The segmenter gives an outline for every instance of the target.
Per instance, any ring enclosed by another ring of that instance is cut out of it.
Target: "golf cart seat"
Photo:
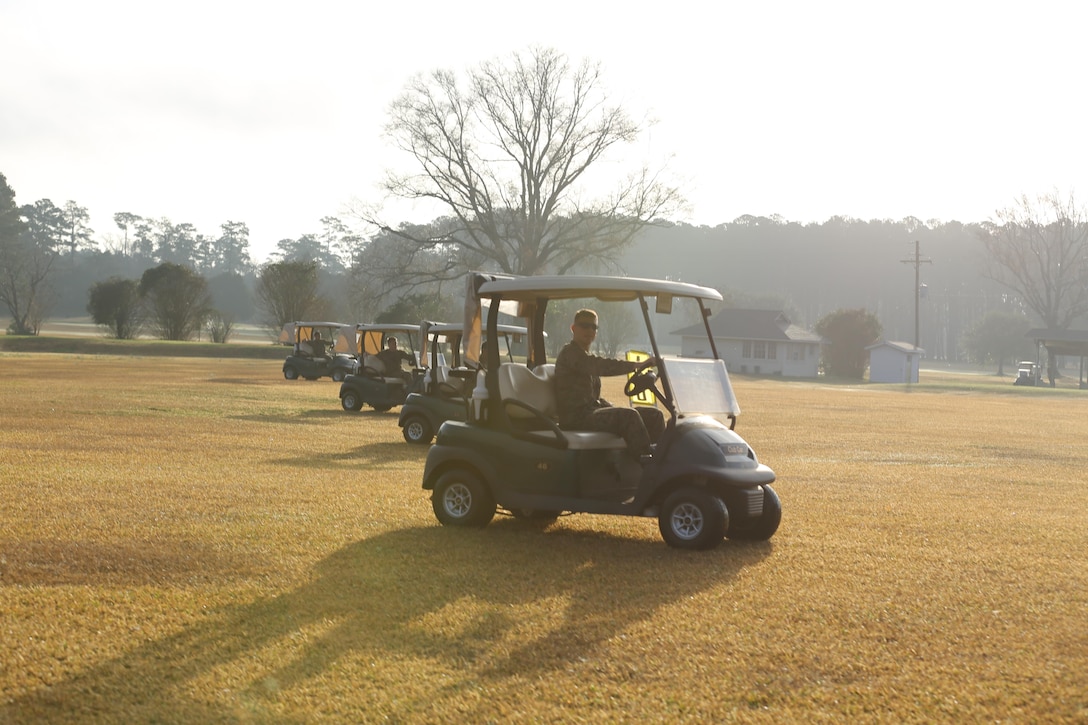
[[[429,370],[428,374],[432,375],[432,390],[436,393],[445,397],[465,397],[469,391],[466,388],[467,376],[454,376],[450,374],[449,367],[440,363],[433,370]]]
[[[543,438],[542,442],[550,443],[556,440],[557,434],[566,439],[566,449],[596,449],[627,448],[623,438],[610,433],[595,431],[559,431],[556,421],[558,417],[554,381],[554,364],[542,365],[533,370],[516,363],[502,363],[498,371],[499,390],[507,415],[515,425],[531,426],[535,423],[545,424],[548,429],[527,431],[533,436]]]
[[[405,381],[400,377],[386,376],[385,366],[381,359],[373,355],[365,354],[363,357],[363,364],[362,369],[365,375],[378,379],[385,383],[394,384],[405,385]],[[371,375],[369,371],[374,371],[377,375]]]

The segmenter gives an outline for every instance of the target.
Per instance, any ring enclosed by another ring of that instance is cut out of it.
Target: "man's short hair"
[[[598,318],[597,314],[593,309],[584,308],[579,310],[575,313],[574,320],[575,323],[582,321],[589,321],[596,322]]]

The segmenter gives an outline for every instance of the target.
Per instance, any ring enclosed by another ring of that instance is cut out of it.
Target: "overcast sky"
[[[860,218],[984,221],[1023,194],[1088,191],[1084,101],[1088,2],[1021,2],[724,1],[620,2],[414,2],[206,0],[0,0],[0,168],[23,205],[47,197],[59,206],[71,199],[88,209],[96,236],[118,233],[111,217],[120,211],[192,224],[210,236],[227,220],[249,225],[253,255],[262,261],[279,240],[319,232],[321,217],[339,214],[352,199],[376,200],[383,169],[405,163],[381,136],[389,105],[412,76],[441,68],[459,71],[537,44],[602,63],[606,87],[635,116],[657,119],[643,143],[630,149],[630,156],[654,166],[665,161],[691,204],[682,221],[713,226],[747,213],[817,223],[836,215]],[[403,210],[403,215],[430,218],[430,210]]]

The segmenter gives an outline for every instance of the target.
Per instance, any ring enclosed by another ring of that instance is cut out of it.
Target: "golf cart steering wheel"
[[[652,390],[661,398],[660,394],[656,388],[657,376],[655,372],[649,369],[656,365],[656,359],[651,357],[636,369],[636,374],[627,380],[624,387],[624,395],[628,397],[632,397],[640,395],[644,392]]]

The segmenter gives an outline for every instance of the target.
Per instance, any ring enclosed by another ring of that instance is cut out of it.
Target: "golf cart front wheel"
[[[362,405],[362,401],[358,394],[351,391],[349,391],[344,393],[341,399],[342,406],[345,411],[353,412],[361,410]]]
[[[703,550],[715,547],[722,541],[728,528],[728,512],[724,503],[720,498],[701,488],[687,487],[675,491],[666,498],[659,512],[659,529],[666,543],[676,548],[695,550]]]
[[[496,511],[496,504],[486,487],[476,474],[466,470],[450,470],[440,476],[432,493],[432,506],[437,519],[444,525],[455,526],[483,527],[491,521]]]
[[[294,380],[298,379],[299,375],[297,369],[292,366],[288,366],[283,369],[284,378],[288,380]]]
[[[412,416],[406,422],[402,429],[403,436],[406,442],[413,444],[427,445],[434,439],[434,432],[432,426],[426,419],[416,416]]]

